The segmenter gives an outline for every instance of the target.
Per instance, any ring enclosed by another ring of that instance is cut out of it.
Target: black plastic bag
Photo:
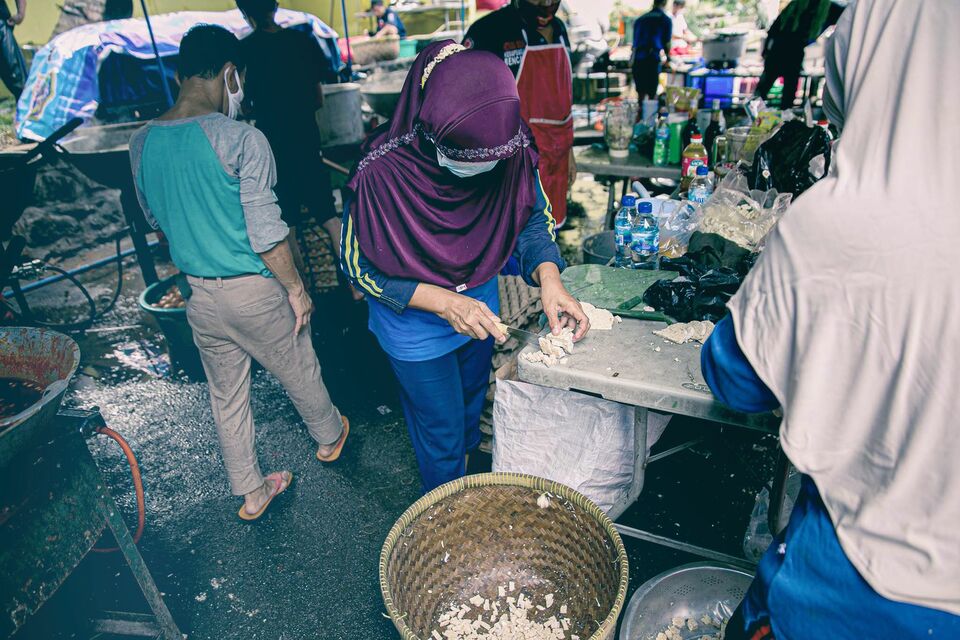
[[[672,281],[662,280],[651,285],[643,296],[644,303],[679,321],[708,320],[717,322],[727,314],[726,304],[735,293],[755,260],[755,256],[727,240],[715,234],[702,234],[698,232],[691,237],[690,249],[685,255],[678,258],[662,258],[660,269],[679,272],[680,276]]]
[[[818,181],[829,169],[831,158],[830,136],[819,126],[809,127],[798,121],[784,123],[779,131],[757,149],[753,163],[747,171],[747,178],[750,188],[764,191],[775,189],[781,193],[793,193],[794,199]],[[819,155],[824,155],[823,173],[819,176],[812,175],[810,171],[810,162]]]

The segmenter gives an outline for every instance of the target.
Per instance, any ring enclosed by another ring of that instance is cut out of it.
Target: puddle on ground
[[[169,355],[158,347],[144,340],[120,343],[109,356],[116,359],[124,367],[145,373],[155,378],[167,378],[171,373],[172,369]]]

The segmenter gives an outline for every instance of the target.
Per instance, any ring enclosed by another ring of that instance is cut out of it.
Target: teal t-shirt
[[[255,129],[216,113],[189,119],[150,122],[131,139],[131,159],[139,198],[148,221],[161,228],[168,238],[173,261],[183,273],[203,277],[224,277],[257,273],[266,275],[270,273],[258,254],[267,251],[287,237],[288,229],[282,221],[272,188],[275,181],[272,154],[265,138]]]

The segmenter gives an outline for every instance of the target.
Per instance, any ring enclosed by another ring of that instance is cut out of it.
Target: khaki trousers
[[[187,277],[193,291],[187,305],[187,315],[208,381],[212,408],[224,462],[233,495],[244,495],[257,489],[265,482],[256,457],[254,424],[250,408],[251,358],[255,359],[280,381],[306,425],[310,434],[318,444],[333,444],[342,434],[341,418],[322,380],[320,366],[311,341],[309,326],[294,336],[295,319],[285,288],[275,279],[253,275],[229,279]]]

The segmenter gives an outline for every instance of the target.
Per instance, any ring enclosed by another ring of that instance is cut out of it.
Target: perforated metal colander
[[[700,562],[673,568],[647,581],[632,596],[625,612],[619,640],[654,640],[659,632],[664,632],[674,618],[692,619],[697,622],[697,630],[681,629],[681,636],[686,640],[697,640],[720,633],[718,628],[702,624],[701,619],[704,615],[716,620],[727,620],[743,598],[753,578],[751,574],[737,568],[709,562]]]

